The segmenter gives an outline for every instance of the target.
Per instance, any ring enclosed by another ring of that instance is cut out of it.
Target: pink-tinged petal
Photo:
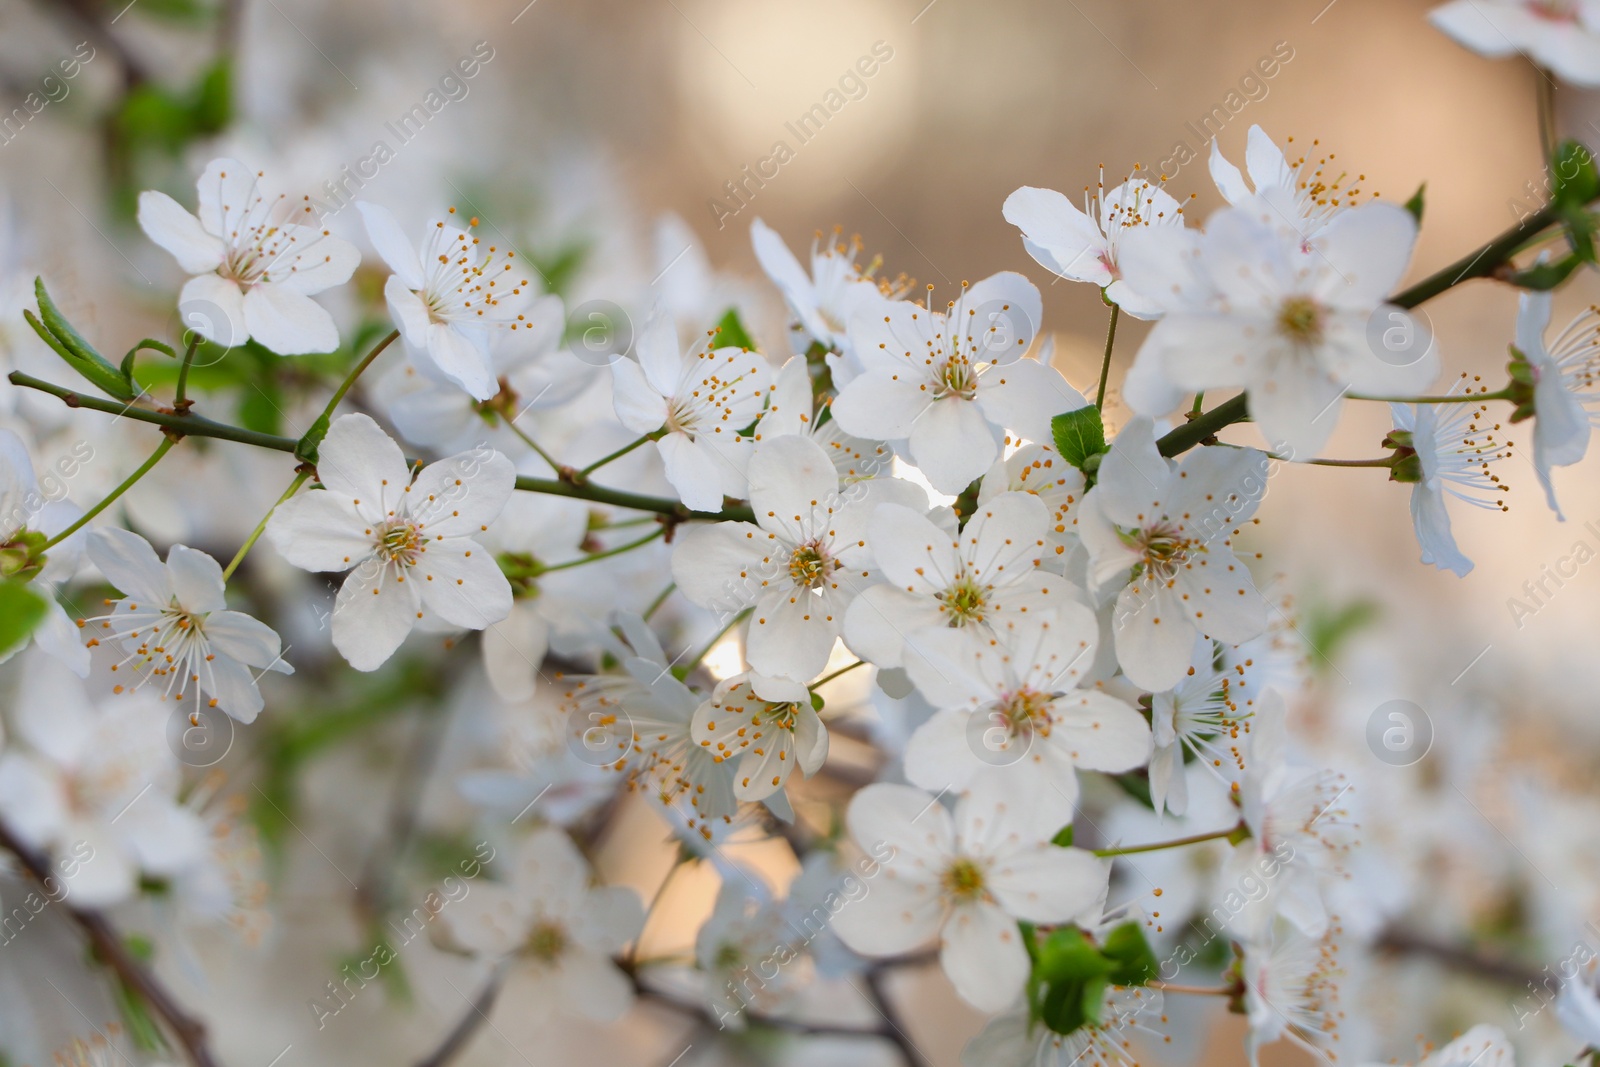
[[[490,552],[465,537],[429,541],[411,573],[411,580],[416,582],[426,608],[446,622],[472,629],[480,629],[506,618],[512,607],[512,589]]]
[[[896,374],[874,371],[858,376],[846,386],[833,401],[831,407],[832,416],[847,433],[873,440],[898,440],[909,437],[922,415],[933,403],[928,392],[920,384],[916,369],[907,364]]]
[[[334,419],[319,449],[318,477],[328,491],[351,498],[366,517],[380,519],[395,507],[404,488],[410,484],[410,473],[399,446],[367,414],[353,413]]]
[[[396,576],[393,566],[381,566],[371,559],[351,572],[340,589],[332,618],[332,640],[335,647],[351,666],[360,671],[374,671],[383,665],[401,645],[419,619],[421,602],[419,583]]]
[[[138,220],[140,227],[155,244],[172,254],[186,274],[202,274],[214,271],[225,261],[225,246],[220,238],[207,232],[197,218],[166,194],[156,191],[144,191],[138,198]]]
[[[244,295],[237,284],[214,274],[203,274],[190,279],[181,290],[178,303],[179,318],[185,331],[191,331],[206,339],[228,347],[242,345],[250,337],[245,312]]]
[[[413,244],[407,237],[392,212],[386,208],[366,201],[357,201],[356,205],[361,215],[370,241],[375,249],[407,290],[418,290],[423,288],[425,281],[419,258]]]
[[[265,534],[281,557],[292,565],[308,571],[343,571],[365,560],[374,552],[374,538],[362,532],[370,528],[348,497],[332,491],[306,491],[280,505],[269,520]]]
[[[495,449],[481,447],[439,460],[422,469],[409,489],[408,498],[412,514],[430,537],[477,537],[501,514],[513,491],[516,477],[515,467],[507,457]]]
[[[338,329],[330,314],[308,296],[284,285],[254,285],[243,297],[245,324],[251,338],[279,355],[295,355],[332,352],[339,347]]]
[[[1024,186],[1014,191],[1005,201],[1002,210],[1004,218],[1023,232],[1026,249],[1042,266],[1060,276],[1101,286],[1109,285],[1114,277],[1106,261],[1108,253],[1106,241],[1097,224],[1066,196],[1058,191]]]
[[[430,317],[426,305],[420,296],[405,284],[399,275],[391,275],[385,284],[385,297],[391,316],[407,345],[416,348],[426,348]]]
[[[440,322],[432,322],[427,326],[425,351],[427,359],[450,381],[459,386],[476,400],[488,400],[500,392],[489,350],[487,333],[482,330]]]
[[[908,441],[913,460],[934,488],[942,493],[957,494],[986,472],[1000,454],[999,431],[989,423],[979,404],[956,397],[948,397],[930,405],[912,427]]]
[[[224,585],[221,566],[208,554],[180,545],[174,545],[168,552],[167,568],[172,591],[180,605],[188,611],[196,613],[216,612],[225,608]]]
[[[130,600],[143,603],[149,607],[165,607],[173,593],[168,572],[151,546],[145,539],[129,531],[112,527],[101,527],[91,531],[87,544],[88,557],[107,579]]]
[[[944,971],[963,1000],[982,1011],[997,1012],[1010,1006],[1022,992],[1028,976],[1029,962],[1016,922],[996,905],[981,901],[956,907],[944,926],[942,932],[941,961]]]

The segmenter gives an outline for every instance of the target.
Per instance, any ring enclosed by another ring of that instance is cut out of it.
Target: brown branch
[[[161,981],[148,967],[129,952],[120,934],[101,911],[62,904],[67,913],[86,935],[99,959],[111,967],[126,987],[139,996],[158,1018],[162,1020],[195,1067],[219,1067],[208,1046],[205,1025],[181,1006]],[[43,886],[53,877],[49,860],[23,843],[0,820],[0,846],[15,854],[29,874]]]
[[[502,968],[496,967],[468,1010],[431,1054],[417,1063],[416,1067],[444,1067],[462,1052],[481,1026],[486,1022],[501,991],[504,977]]]
[[[1495,954],[1487,954],[1468,945],[1461,945],[1397,927],[1390,927],[1384,931],[1373,945],[1374,950],[1381,953],[1418,956],[1429,959],[1443,967],[1516,986],[1520,988],[1539,984],[1546,974],[1523,963]]]

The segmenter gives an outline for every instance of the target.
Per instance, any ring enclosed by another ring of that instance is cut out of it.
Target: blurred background
[[[128,338],[172,333],[176,269],[131,223],[132,197],[142,188],[164,188],[187,204],[204,161],[229,152],[334,208],[358,196],[388,205],[412,224],[452,203],[529,256],[572,306],[607,300],[640,312],[653,302],[742,303],[762,344],[781,353],[788,342],[783,309],[758,275],[748,227],[759,216],[803,253],[818,231],[860,235],[867,258],[943,292],[999,270],[1020,270],[1041,287],[1058,366],[1080,390],[1093,389],[1107,313],[1093,288],[1049,278],[1000,215],[1005,196],[1023,184],[1077,192],[1142,167],[1161,174],[1195,220],[1222,204],[1205,170],[1211,136],[1238,162],[1255,123],[1364,192],[1403,202],[1424,182],[1426,208],[1413,279],[1468,253],[1539,203],[1543,182],[1530,66],[1475,57],[1427,26],[1422,0],[806,0],[453,0],[449,3],[294,0],[0,0],[0,109],[23,108],[0,120],[0,348],[8,365],[61,375],[16,318],[38,272],[85,333]],[[1509,513],[1456,509],[1456,536],[1478,567],[1464,580],[1419,564],[1404,491],[1372,471],[1289,468],[1275,478],[1253,544],[1295,605],[1319,688],[1298,709],[1306,736],[1373,786],[1365,839],[1405,856],[1390,914],[1439,918],[1435,950],[1479,938],[1487,948],[1465,972],[1438,967],[1443,952],[1394,947],[1346,991],[1380,1026],[1358,1052],[1387,1060],[1478,1019],[1515,1027],[1525,971],[1493,972],[1511,954],[1533,971],[1561,956],[1595,910],[1600,854],[1595,833],[1600,567],[1547,584],[1530,615],[1511,604],[1581,541],[1600,551],[1596,459],[1556,474],[1569,522],[1547,511],[1513,425]],[[340,751],[307,771],[299,787],[325,838],[315,845],[286,830],[272,879],[277,931],[253,954],[195,944],[197,963],[174,980],[215,1024],[226,1059],[240,1067],[402,1061],[431,1045],[464,1008],[475,979],[449,970],[419,970],[403,1001],[392,989],[352,1005],[353,1019],[319,1030],[306,1005],[330,970],[330,946],[357,946],[339,869],[360,866],[363,828],[383,819],[383,800],[346,795],[407,747],[381,729],[361,752]],[[619,1027],[534,1027],[505,1003],[462,1063],[669,1063],[706,1036],[642,1005]],[[1425,305],[1448,367],[1499,384],[1516,313],[1514,292],[1479,281]],[[943,1067],[983,1020],[956,1000],[934,968],[896,976],[917,1043]],[[1430,717],[1436,753],[1405,771],[1372,762],[1363,739],[1369,713],[1392,698],[1412,701]],[[1242,1057],[1240,1020],[1178,1004],[1172,1062],[1235,1063]],[[652,893],[670,859],[641,860],[625,843],[660,837],[640,811],[619,825],[608,875]],[[772,1055],[787,1063],[894,1063],[893,1052],[870,1043],[824,1042],[789,1050],[720,1048],[712,1056]],[[1329,455],[1374,456],[1390,419],[1381,406],[1349,404]],[[166,537],[227,543],[232,528],[188,529],[178,479],[136,519]],[[692,929],[714,892],[713,878],[681,885],[653,930]],[[1600,142],[1600,107],[1564,88],[1557,100],[1563,134]],[[19,949],[0,948],[0,981],[39,993]],[[1588,271],[1557,298],[1558,325],[1597,295]],[[1566,1056],[1546,1011],[1517,1039]],[[55,413],[4,390],[0,418],[57,419]],[[1146,329],[1124,319],[1114,386]],[[430,811],[461,805],[447,782],[436,780]],[[1264,1063],[1309,1063],[1308,1055],[1277,1045]],[[352,300],[371,299],[382,275],[362,273]],[[353,210],[329,224],[364,245]],[[93,54],[68,78],[60,61]]]

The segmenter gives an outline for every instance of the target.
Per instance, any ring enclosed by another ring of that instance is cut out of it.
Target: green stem
[[[94,410],[166,428],[176,436],[203,437],[230,441],[292,454],[296,451],[298,439],[258,432],[214,421],[192,413],[185,416],[87,395],[33,377],[22,372],[12,372],[8,377],[13,384],[36,389],[58,397],[70,407]],[[692,511],[676,499],[638,494],[591,484],[575,485],[560,480],[521,476],[514,483],[518,490],[579,499],[640,511],[654,512],[676,520],[753,521],[755,516],[749,506],[735,506],[715,512]]]
[[[1360,468],[1394,468],[1396,461],[1394,456],[1372,459],[1314,459],[1306,461],[1310,464],[1331,467]],[[1284,457],[1273,456],[1278,460]]]
[[[1533,67],[1536,78],[1536,106],[1539,132],[1544,164],[1550,165],[1553,161],[1557,146],[1555,127],[1555,85],[1549,72],[1534,63]]]
[[[1214,436],[1217,432],[1229,425],[1249,419],[1246,394],[1240,394],[1169,432],[1157,441],[1158,451],[1164,456],[1170,458],[1182,453]]]
[[[642,615],[643,619],[648,622],[677,588],[675,581],[669,583],[663,590],[652,602]]]
[[[502,419],[503,424],[508,428],[546,462],[552,470],[559,472],[560,466],[555,459],[528,434],[509,420]]]
[[[866,661],[860,660],[855,662],[826,675],[808,686],[810,690],[815,690],[852,670],[865,665]]]
[[[1195,418],[1202,414],[1203,410],[1204,391],[1200,391],[1195,394],[1194,400],[1190,412],[1190,417]]]
[[[577,475],[579,479],[585,478],[590,474],[629,453],[646,443],[657,439],[659,431],[655,434],[646,434],[610,454],[578,471]]]
[[[193,334],[186,348],[184,356],[180,365],[175,391],[174,410],[181,414],[187,411],[186,393],[188,377],[192,362],[197,351],[200,338],[198,334]]]
[[[1466,280],[1493,275],[1504,266],[1524,243],[1559,220],[1554,205],[1547,205],[1502,233],[1475,252],[1458,260],[1390,298],[1389,302],[1403,308],[1412,308]]]
[[[1112,303],[1109,322],[1095,404],[1097,409],[1103,409],[1120,310],[1118,305]]]
[[[361,375],[383,351],[399,337],[399,330],[389,332],[349,373],[338,388],[324,410],[323,417],[330,419],[341,401]]]
[[[1094,855],[1101,857],[1111,857],[1143,853],[1185,846],[1208,841],[1232,837],[1246,831],[1245,823],[1241,823],[1236,826],[1168,841],[1143,845],[1101,849],[1095,850]]]
[[[1512,400],[1509,388],[1493,392],[1489,392],[1434,396],[1375,396],[1351,393],[1345,394],[1348,399],[1363,401],[1402,404],[1434,404],[1475,403],[1488,400]]]
[[[664,535],[667,527],[663,524],[646,536],[619,546],[572,560],[546,566],[539,570],[540,574],[568,569],[622,554],[651,542]]]
[[[98,503],[72,524],[50,539],[41,547],[41,551],[47,550],[66,539],[83,527],[146,475],[175,444],[177,439],[166,435],[160,444],[147,460],[126,479]]]
[[[223,581],[227,581],[262,534],[275,509],[293,496],[312,474],[308,469],[300,471],[288,488],[269,509],[223,571]]]
[[[685,677],[696,669],[704,658],[722,639],[732,629],[752,613],[753,608],[745,608],[733,616],[705,645],[697,655],[682,668]]]

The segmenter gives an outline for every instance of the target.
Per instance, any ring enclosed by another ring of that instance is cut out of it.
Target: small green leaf
[[[1115,968],[1109,974],[1110,981],[1120,986],[1139,986],[1147,983],[1156,976],[1159,964],[1144,935],[1139,923],[1130,921],[1115,928],[1108,934],[1101,951],[1105,957],[1115,962]]]
[[[197,84],[191,112],[194,129],[197,134],[205,135],[221,133],[230,122],[232,113],[232,84],[230,63],[223,58],[205,70]]]
[[[719,322],[714,343],[717,348],[732,346],[752,350],[756,349],[756,345],[741,322],[737,310],[730,308]]]
[[[1407,200],[1403,206],[1413,217],[1420,226],[1423,218],[1425,203],[1424,204],[1426,182],[1423,182],[1412,196]]]
[[[1551,161],[1554,199],[1557,204],[1569,208],[1581,208],[1600,196],[1600,171],[1589,148],[1575,140],[1567,140],[1558,146]]]
[[[1052,844],[1062,847],[1072,847],[1074,838],[1074,829],[1073,824],[1069,823],[1056,833],[1052,839]]]
[[[330,421],[326,413],[319,415],[310,428],[299,440],[296,446],[295,455],[303,461],[315,464],[317,457],[317,451],[322,441],[326,436],[330,427]]]
[[[1100,411],[1090,404],[1086,406],[1055,416],[1051,422],[1052,433],[1056,449],[1069,464],[1083,470],[1088,459],[1107,451],[1107,445]]]
[[[48,606],[45,599],[26,584],[13,580],[0,581],[0,654],[8,652],[21,645],[44,618]]]
[[[1554,262],[1541,262],[1510,275],[1507,279],[1510,283],[1521,288],[1537,291],[1549,291],[1563,283],[1588,258],[1589,252],[1582,253],[1575,251]]]
[[[35,292],[40,311],[37,321],[30,312],[25,312],[25,316],[36,331],[76,370],[98,388],[116,399],[131,400],[135,394],[127,378],[103,357],[81,336],[53,303],[41,278],[36,277]]]

